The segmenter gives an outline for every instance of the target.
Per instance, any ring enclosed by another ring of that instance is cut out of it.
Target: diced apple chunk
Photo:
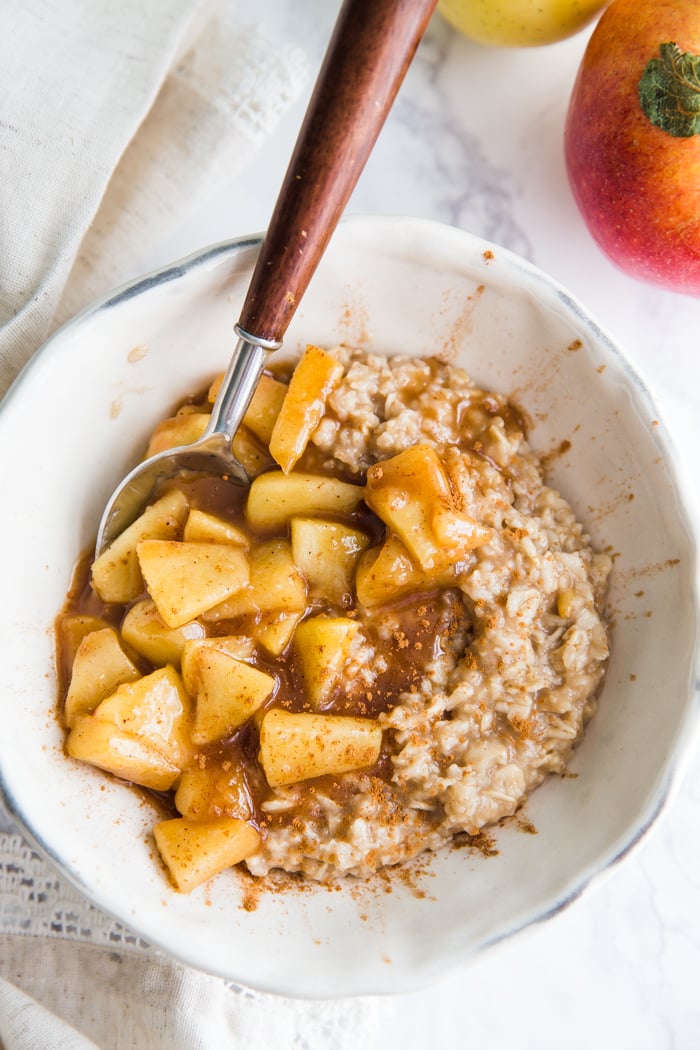
[[[195,764],[183,772],[178,784],[174,799],[176,807],[180,815],[194,820],[204,820],[215,819],[222,816],[235,817],[246,820],[253,815],[252,803],[242,768],[232,764],[228,770],[215,765],[202,768]]]
[[[229,619],[246,615],[280,611],[291,612],[304,612],[307,602],[307,591],[306,582],[296,565],[292,556],[291,546],[287,540],[273,540],[261,544],[252,550],[250,558],[250,584],[224,602],[203,614],[205,620]]]
[[[245,414],[243,422],[248,428],[265,446],[269,446],[273,431],[288,389],[287,385],[264,373],[261,377],[252,399]]]
[[[171,628],[180,627],[200,614],[218,604],[247,585],[249,578],[249,564],[244,550],[229,544],[201,543],[149,539],[139,542],[137,549],[138,560],[149,592],[163,621]]]
[[[423,444],[407,448],[390,459],[375,464],[368,469],[365,500],[385,524],[399,536],[419,566],[426,572],[438,572],[465,558],[471,550],[487,542],[491,534],[490,530],[464,514],[457,507],[446,474],[436,450],[431,446]]]
[[[59,641],[59,649],[62,659],[67,667],[71,667],[80,644],[85,636],[90,633],[111,626],[108,622],[100,617],[83,614],[74,614],[76,615],[63,616],[58,620],[57,629]]]
[[[150,746],[147,740],[124,731],[111,722],[99,719],[92,715],[84,715],[77,719],[67,738],[66,747],[69,756],[92,765],[123,779],[156,791],[166,791],[170,789],[180,774],[180,768]]]
[[[326,351],[314,345],[308,345],[294,371],[269,441],[270,454],[286,474],[291,470],[303,453],[311,435],[325,413],[327,399],[339,383],[343,374],[343,366]]]
[[[454,585],[455,579],[454,566],[449,566],[441,572],[424,572],[412,559],[404,543],[394,533],[389,533],[381,547],[366,551],[360,559],[356,570],[355,587],[357,602],[367,608],[390,603],[408,593]]]
[[[201,639],[206,636],[206,630],[202,623],[195,620],[173,629],[166,626],[158,613],[154,603],[151,599],[144,599],[131,607],[121,624],[121,637],[126,643],[157,667],[161,667],[168,664],[179,665],[184,647],[188,640]]]
[[[575,589],[569,588],[559,589],[557,596],[557,615],[567,620],[571,617],[576,605],[577,593]]]
[[[244,424],[265,446],[269,446],[275,423],[278,417],[288,389],[287,384],[283,383],[269,375],[263,374],[260,379],[257,387],[243,419]]]
[[[245,548],[249,547],[249,539],[244,531],[232,523],[213,514],[194,508],[189,513],[183,532],[183,540],[187,542],[199,542],[228,543]]]
[[[71,679],[65,701],[64,714],[66,725],[72,728],[78,716],[90,713],[95,710],[99,703],[116,690],[119,685],[140,678],[140,672],[124,652],[114,629],[107,627],[87,634],[80,643],[73,662]]]
[[[190,732],[191,724],[191,701],[179,675],[173,667],[169,666],[157,670],[135,682],[121,685],[96,708],[93,716],[96,720],[111,723],[127,734],[137,737],[179,769],[187,763],[192,753]]]
[[[294,643],[307,699],[315,709],[321,708],[330,698],[343,677],[343,671],[351,650],[352,643],[359,629],[359,622],[345,617],[332,617],[321,615],[304,620],[296,629]]]
[[[188,893],[226,868],[231,867],[248,857],[260,847],[261,837],[253,826],[240,819],[225,817],[211,821],[199,822],[180,817],[160,822],[154,826],[154,835],[157,847],[178,891]]]
[[[259,757],[267,780],[271,787],[285,786],[326,774],[336,775],[350,771],[373,766],[379,758],[382,740],[382,728],[375,720],[333,715],[288,712],[277,707],[266,712],[261,724]]]
[[[364,532],[341,523],[306,517],[294,517],[290,525],[292,549],[294,560],[316,593],[337,604],[342,604],[352,596],[355,567],[360,554],[366,549],[370,541]]]
[[[267,449],[246,427],[241,426],[234,436],[232,446],[233,454],[244,468],[249,478],[254,478],[276,466]]]
[[[195,412],[180,412],[175,416],[167,419],[157,425],[151,437],[146,454],[146,458],[168,449],[191,444],[201,437],[209,423],[210,417],[209,413]]]
[[[275,423],[287,391],[287,385],[265,373],[261,377],[243,419],[243,425],[260,441],[268,447]],[[208,394],[208,400],[212,403],[216,400],[223,378],[223,373],[211,384]]]
[[[136,550],[138,543],[145,539],[173,539],[179,535],[188,512],[188,502],[184,494],[174,488],[147,508],[94,562],[92,568],[92,585],[99,596],[104,602],[126,603],[138,597],[144,587]]]
[[[278,612],[263,615],[253,629],[256,639],[270,655],[280,656],[291,642],[295,629],[301,618],[303,612]]]
[[[347,483],[332,477],[296,472],[287,475],[280,471],[272,471],[255,478],[249,492],[246,507],[246,517],[251,528],[261,531],[273,531],[284,527],[291,517],[302,515],[351,514],[364,498],[364,487]]]
[[[185,644],[181,659],[181,670],[183,681],[187,690],[191,696],[195,694],[197,687],[198,664],[199,658],[197,654],[200,649],[208,650],[215,649],[244,662],[248,662],[252,660],[255,654],[255,644],[252,638],[244,635],[223,635],[209,638],[193,640]]]
[[[276,684],[275,678],[217,648],[204,645],[194,648],[192,660],[188,665],[188,683],[192,687],[196,702],[192,736],[193,744],[202,746],[229,735],[245,722],[264,702],[272,693]]]

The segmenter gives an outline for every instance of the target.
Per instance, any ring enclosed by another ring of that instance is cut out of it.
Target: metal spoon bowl
[[[238,341],[211,412],[209,423],[203,435],[194,443],[164,450],[139,463],[122,481],[113,493],[101,519],[96,544],[96,556],[105,550],[138,515],[162,481],[182,475],[216,475],[236,484],[249,485],[249,477],[232,451],[232,441],[261,376],[268,353],[279,348],[279,343],[252,341],[237,325]]]
[[[236,328],[239,338],[203,436],[191,445],[173,448],[141,462],[117,487],[104,510],[96,543],[97,556],[137,517],[161,481],[183,474],[207,474],[225,477],[234,484],[247,485],[250,481],[230,447],[263,371],[268,354],[281,346],[283,337],[361,173],[435,7],[437,0],[344,0],[276,203]]]

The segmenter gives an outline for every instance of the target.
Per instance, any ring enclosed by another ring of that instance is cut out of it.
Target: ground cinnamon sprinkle
[[[524,738],[530,736],[532,728],[530,721],[515,714],[508,714],[507,718],[512,727],[519,736]]]

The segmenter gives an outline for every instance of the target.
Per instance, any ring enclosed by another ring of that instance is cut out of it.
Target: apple
[[[571,97],[565,127],[565,155],[568,174],[575,199],[595,240],[615,264],[634,277],[688,294],[700,295],[700,4],[695,0],[613,0],[594,30],[581,63]]]
[[[588,23],[602,10],[608,0],[440,0],[438,10],[454,26],[469,38],[484,44],[511,47],[522,47],[549,44],[573,35]]]

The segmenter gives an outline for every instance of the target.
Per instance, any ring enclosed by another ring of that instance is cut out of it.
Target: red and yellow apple
[[[591,21],[604,7],[607,0],[440,0],[438,10],[448,21],[469,38],[484,44],[508,47],[523,47],[549,44],[573,35]]]
[[[700,2],[696,0],[613,0],[594,30],[580,67],[570,102],[565,131],[565,152],[568,175],[575,199],[594,238],[616,265],[637,278],[688,294],[700,295]]]

